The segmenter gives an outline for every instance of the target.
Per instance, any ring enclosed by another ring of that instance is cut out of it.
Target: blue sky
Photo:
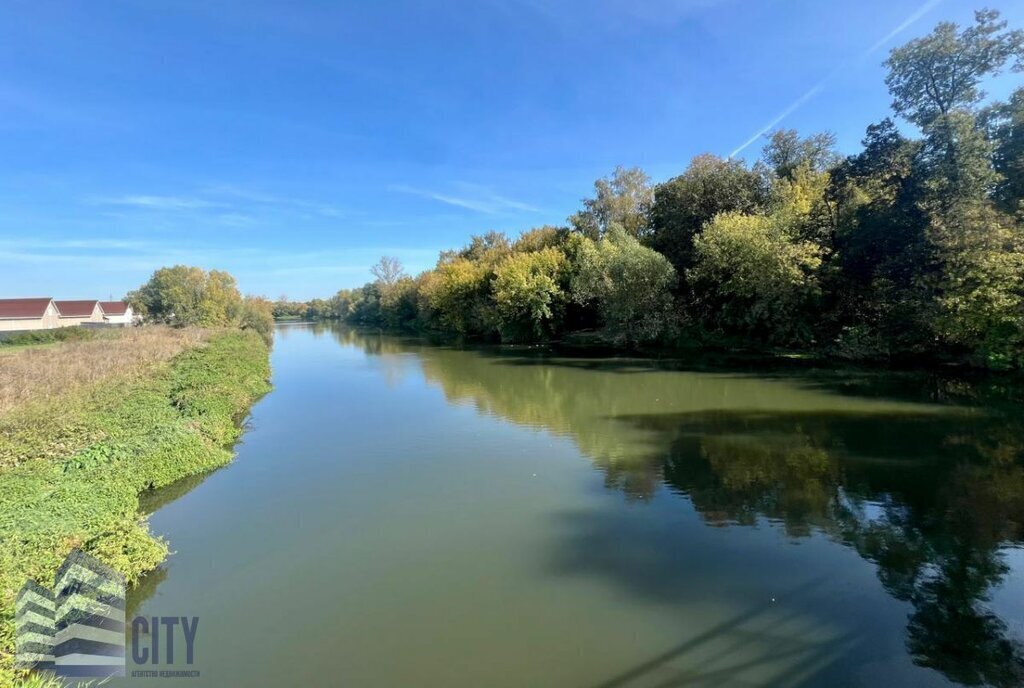
[[[773,121],[808,133],[829,128],[846,152],[855,150],[866,125],[889,114],[882,63],[890,47],[929,31],[939,19],[970,22],[973,9],[987,3],[1024,28],[1024,3],[947,0],[830,1],[806,0],[437,0],[431,2],[255,0],[118,0],[66,2],[6,0],[0,6],[0,296],[118,297],[163,264],[185,263],[230,270],[245,292],[303,299],[362,284],[378,255],[396,255],[412,273],[433,265],[438,250],[463,245],[470,234],[495,229],[514,234],[531,226],[563,222],[597,179],[619,164],[643,166],[656,181],[674,176],[701,151],[729,155]],[[1004,97],[1021,75],[1006,75],[988,90]],[[739,155],[755,158],[763,142],[758,138]]]

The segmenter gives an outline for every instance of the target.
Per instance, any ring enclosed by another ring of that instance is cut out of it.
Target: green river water
[[[132,593],[130,614],[199,616],[194,667],[200,674],[175,685],[245,686],[666,688],[670,686],[861,686],[1022,685],[1024,675],[1024,412],[1011,387],[918,375],[784,371],[765,368],[699,370],[676,361],[565,356],[537,349],[440,347],[420,340],[297,324],[280,326],[272,356],[274,390],[255,406],[234,464],[147,498],[153,531],[167,537],[175,554]],[[111,685],[154,685],[154,678],[116,679]]]

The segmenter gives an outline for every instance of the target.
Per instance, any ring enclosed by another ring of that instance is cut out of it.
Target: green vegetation
[[[197,267],[178,265],[157,269],[146,283],[126,296],[126,301],[149,322],[163,323],[181,327],[189,326],[210,327],[237,327],[257,331],[268,345],[273,341],[273,309],[269,300],[254,296],[242,297],[234,277],[226,272],[214,270],[205,271]]]
[[[593,307],[608,336],[617,343],[653,341],[667,331],[672,322],[672,305],[671,290],[677,279],[675,270],[666,258],[652,249],[644,246],[618,223],[612,223],[597,242],[578,235],[572,236],[567,245],[568,252],[573,258],[574,274],[571,283],[571,295],[576,303]]]
[[[54,329],[19,332],[0,338],[0,347],[15,347],[57,343],[57,342],[89,340],[96,336],[97,330],[80,327],[64,327]]]
[[[248,295],[243,299],[242,307],[235,324],[242,330],[251,330],[259,334],[267,345],[271,346],[273,342],[274,326],[273,305],[268,299],[258,296]]]
[[[70,688],[73,686],[76,688],[88,688],[101,685],[106,682],[87,681],[70,683],[51,674],[33,674],[17,681],[17,688]]]
[[[205,343],[186,350],[166,362],[153,363],[143,374],[120,375],[113,373],[101,383],[75,387],[60,396],[41,395],[0,416],[0,685],[12,682],[13,598],[28,577],[48,583],[70,548],[82,548],[122,572],[130,583],[165,557],[167,545],[151,535],[139,512],[139,494],[224,464],[232,459],[231,445],[241,434],[239,423],[255,399],[268,391],[269,368],[266,344],[255,333],[228,330],[211,333]]]
[[[715,217],[694,240],[695,265],[686,272],[694,294],[693,305],[702,322],[719,331],[744,337],[750,340],[784,345],[807,342],[811,336],[809,325],[802,317],[814,304],[814,299],[819,293],[817,275],[821,262],[821,249],[815,242],[800,240],[773,216],[726,213]]]
[[[889,118],[868,127],[862,151],[843,159],[834,151],[835,136],[782,130],[770,134],[761,159],[752,165],[707,154],[697,156],[680,175],[654,186],[642,170],[621,168],[595,183],[594,194],[563,228],[544,227],[528,231],[515,241],[495,232],[473,238],[466,248],[442,253],[435,268],[416,277],[406,276],[394,259],[383,259],[372,283],[306,304],[278,301],[275,315],[347,320],[360,325],[408,328],[514,342],[551,341],[590,331],[588,339],[617,344],[697,345],[774,352],[780,348],[859,360],[955,362],[999,369],[1024,368],[1024,88],[1005,101],[982,104],[982,82],[1005,68],[1022,69],[1024,31],[1009,31],[997,12],[984,10],[967,29],[943,22],[930,34],[893,50],[886,64],[894,111],[920,134],[906,137]]]
[[[511,254],[504,259],[496,270],[493,285],[497,311],[498,329],[503,339],[512,340],[543,338],[547,336],[551,327],[557,322],[563,303],[565,292],[563,285],[567,267],[565,254],[552,246],[537,251]]]

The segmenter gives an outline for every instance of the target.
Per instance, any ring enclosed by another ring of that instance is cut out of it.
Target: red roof
[[[97,300],[63,300],[54,302],[60,313],[61,317],[87,317],[91,316],[95,307],[98,302]]]
[[[127,311],[127,304],[121,301],[101,301],[100,303],[101,307],[106,315],[125,315]]]
[[[50,297],[37,298],[0,299],[0,318],[23,318],[27,319],[43,317],[49,304],[52,300]]]

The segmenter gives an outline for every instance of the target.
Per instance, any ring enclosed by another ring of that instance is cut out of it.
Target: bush
[[[495,328],[490,289],[492,272],[488,264],[460,257],[439,264],[423,283],[422,290],[429,309],[429,324],[462,335],[487,335],[493,333]]]
[[[667,335],[674,325],[672,290],[676,281],[676,272],[667,259],[652,249],[646,247],[619,227],[613,225],[598,243],[577,235],[568,247],[573,264],[570,289],[574,300],[580,304],[595,303],[608,336],[617,343],[637,343],[654,341]]]
[[[818,294],[817,271],[821,263],[821,250],[815,243],[793,239],[772,216],[726,213],[716,217],[695,240],[695,265],[687,274],[693,288],[699,316],[707,328],[771,343],[788,344],[809,339],[807,319],[812,299]]]
[[[240,329],[255,331],[269,347],[273,344],[274,326],[273,304],[265,298],[253,296],[247,296],[243,302],[239,320]]]
[[[550,247],[528,253],[515,253],[507,257],[497,269],[494,284],[494,298],[497,310],[498,328],[503,341],[528,341],[536,339],[545,339],[551,336],[560,319],[560,312],[567,295],[562,286],[566,272],[567,261],[563,253],[556,248]]]
[[[92,339],[96,337],[97,330],[75,326],[44,330],[20,332],[0,338],[0,346],[16,346],[42,344],[70,341],[82,341]]]

